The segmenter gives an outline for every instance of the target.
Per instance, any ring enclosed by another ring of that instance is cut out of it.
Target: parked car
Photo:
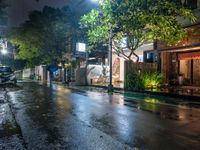
[[[16,85],[17,81],[16,77],[14,73],[10,67],[6,66],[0,66],[0,85],[6,85],[11,84]]]

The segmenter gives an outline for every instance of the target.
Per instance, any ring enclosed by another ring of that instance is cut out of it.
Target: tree
[[[109,36],[109,31],[112,30],[113,34],[112,36],[113,46],[115,53],[124,58],[133,61],[133,56],[137,62],[139,58],[135,52],[136,49],[147,42],[156,40],[160,40],[165,42],[168,44],[176,44],[180,40],[186,35],[184,30],[181,25],[181,23],[177,21],[177,16],[185,17],[194,22],[195,18],[191,10],[187,9],[182,5],[177,3],[172,0],[99,0],[99,8],[91,10],[92,11],[82,17],[80,23],[82,28],[87,28],[87,32],[90,48],[94,48],[98,43],[107,43]]]
[[[19,50],[17,54],[16,58],[26,60],[30,67],[31,66],[42,64],[52,64],[50,63],[56,64],[62,60],[63,54],[67,52],[67,51],[70,46],[69,38],[71,38],[72,33],[77,26],[74,22],[72,13],[68,7],[65,7],[61,9],[49,7],[45,6],[42,11],[35,11],[31,12],[29,16],[29,20],[24,23],[20,26],[13,29],[10,34],[9,38],[12,44],[17,45]]]

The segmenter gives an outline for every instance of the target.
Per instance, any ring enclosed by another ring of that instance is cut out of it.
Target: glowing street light
[[[5,55],[8,53],[7,49],[3,48],[1,51],[2,54]]]
[[[96,3],[100,0],[91,0],[92,2]]]

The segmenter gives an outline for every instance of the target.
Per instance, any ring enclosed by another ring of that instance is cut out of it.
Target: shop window
[[[154,53],[146,53],[146,62],[153,62],[154,60]]]

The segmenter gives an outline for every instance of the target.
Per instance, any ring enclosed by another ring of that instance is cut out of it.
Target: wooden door
[[[193,60],[193,85],[198,86],[200,86],[200,59],[195,59],[197,60]]]

